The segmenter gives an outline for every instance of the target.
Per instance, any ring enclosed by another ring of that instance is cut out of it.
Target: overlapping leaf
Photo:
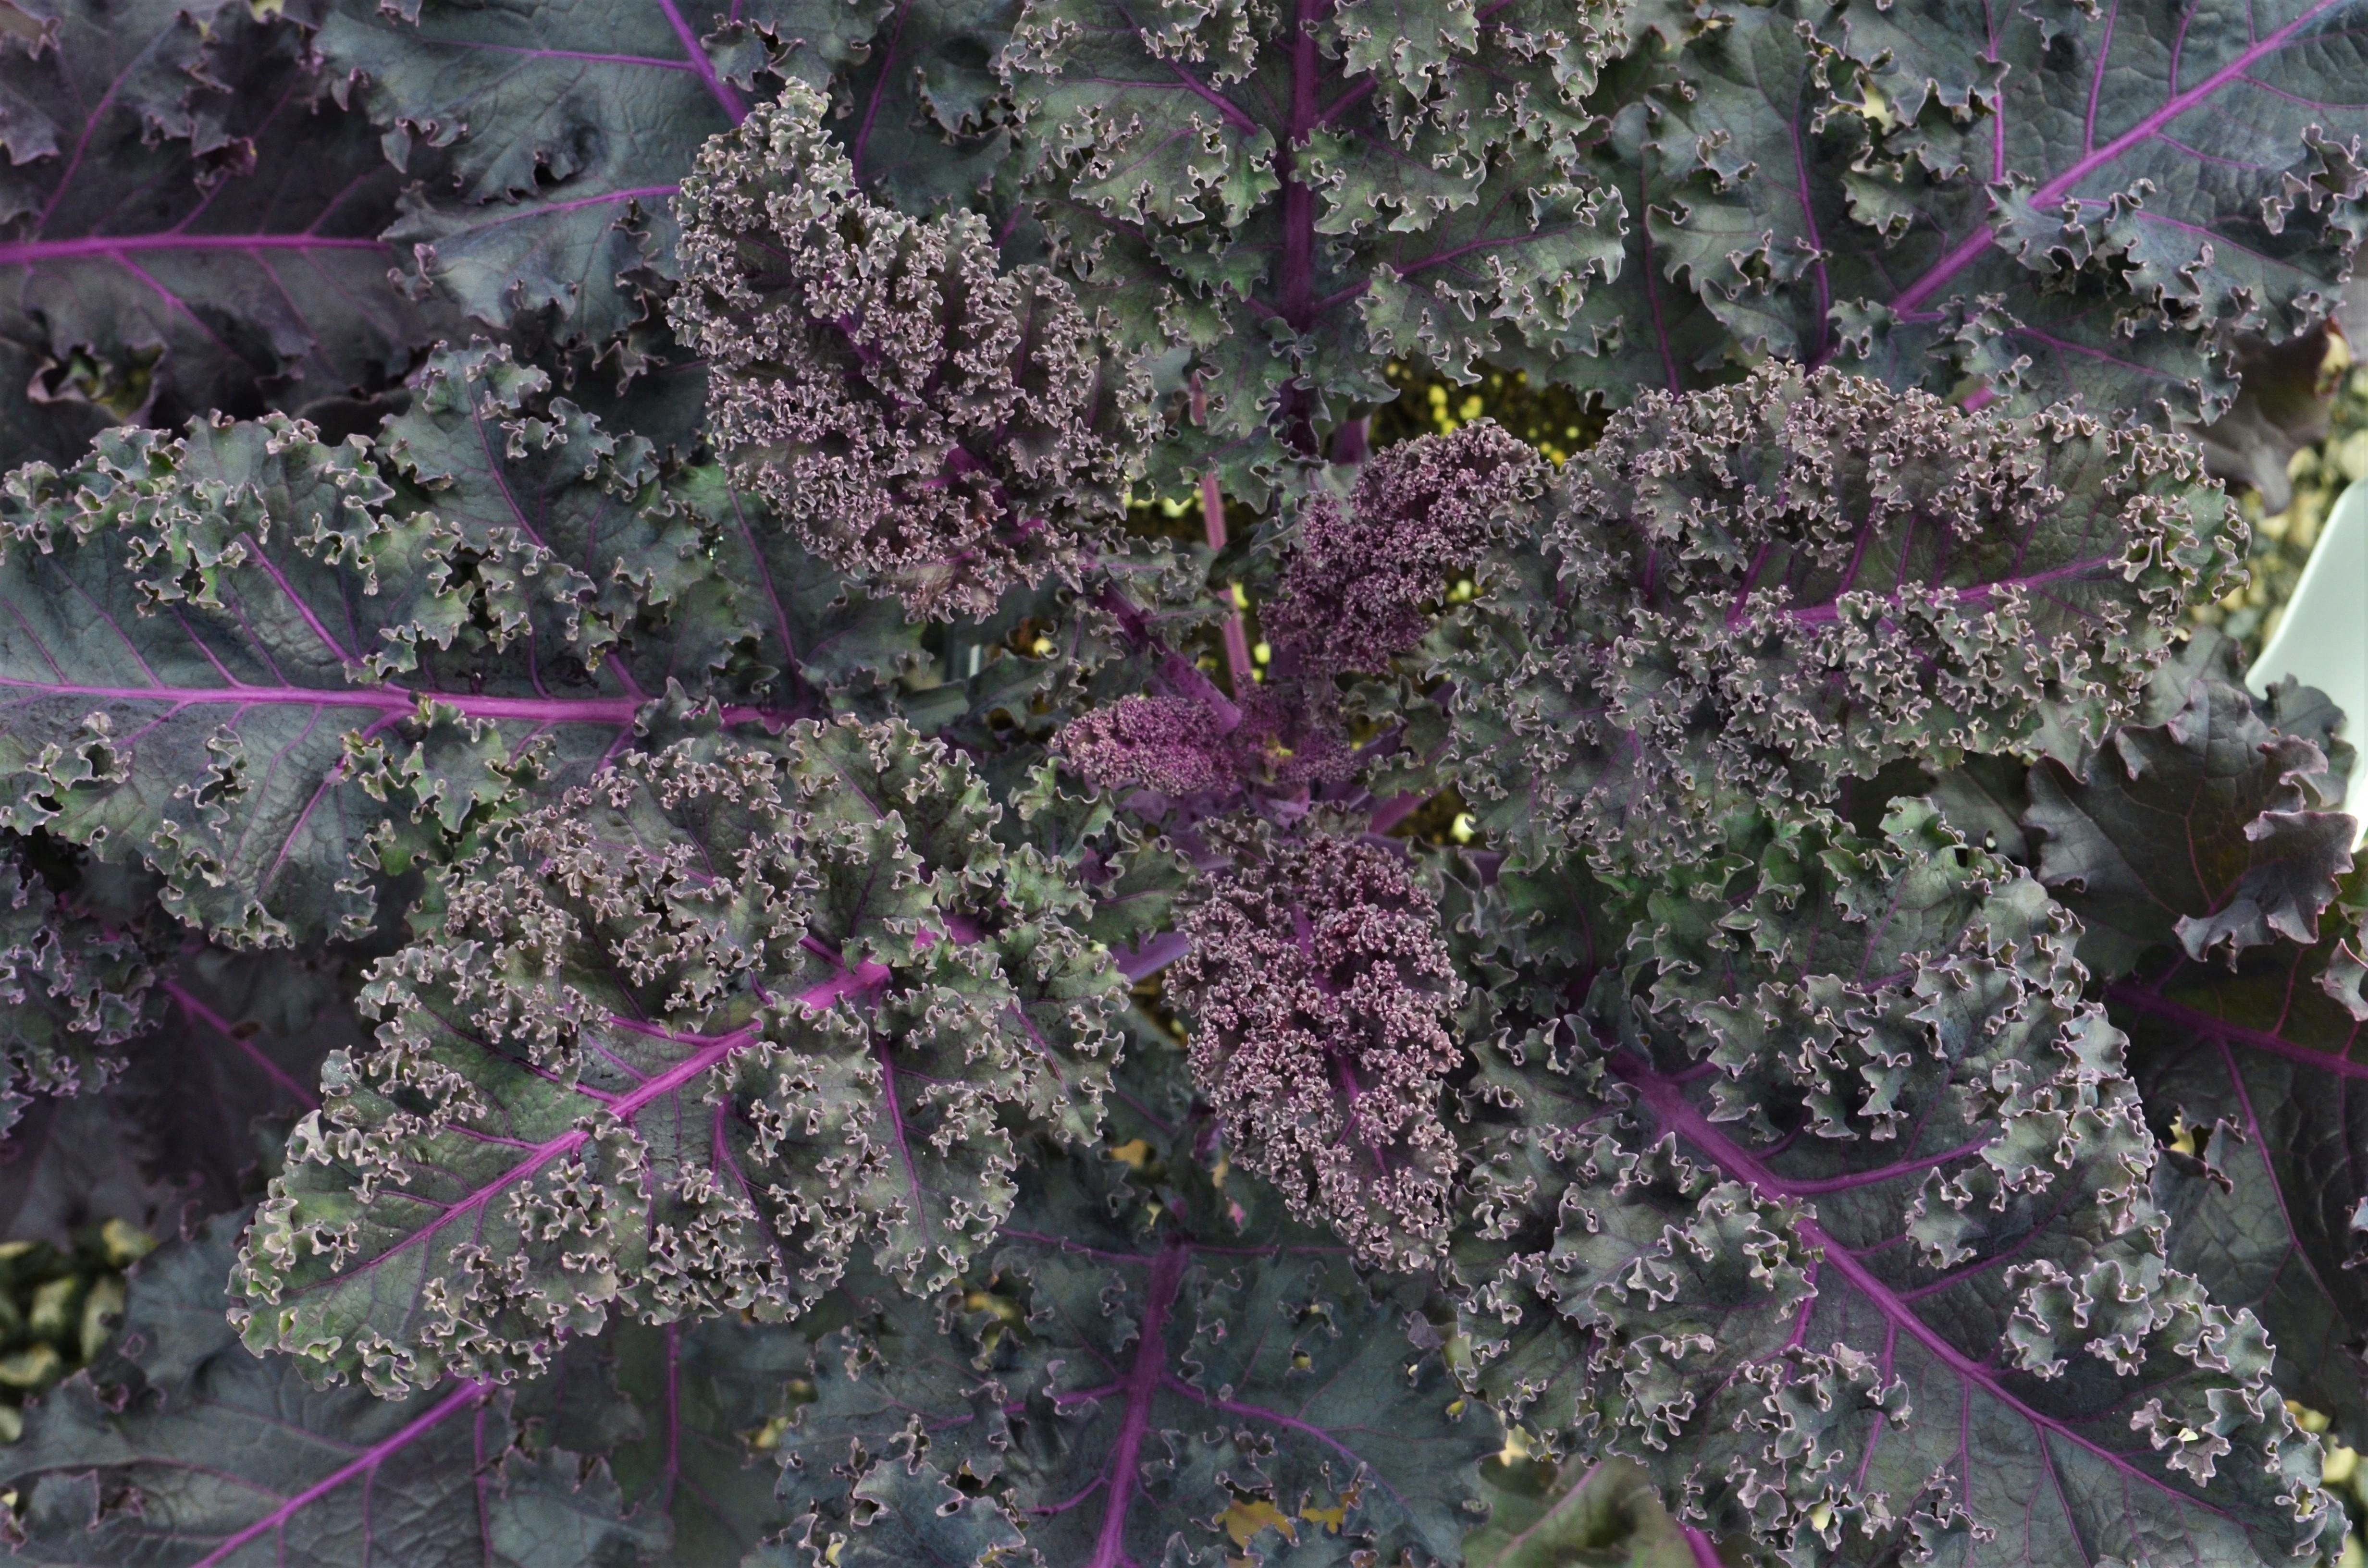
[[[1892,393],[1872,381],[1770,366],[1732,390],[1645,398],[1613,419],[1599,447],[1564,470],[1535,536],[1498,553],[1447,667],[1458,678],[1452,760],[1477,817],[1529,858],[1578,846],[1600,863],[1660,867],[1717,852],[1725,817],[1739,812],[1789,822],[1835,809],[1843,778],[1871,778],[1899,758],[1946,768],[1969,751],[2078,756],[2135,704],[2190,602],[2230,578],[2238,525],[2186,445],[2060,409],[2020,419],[1964,412],[1922,393]]]
[[[1482,1233],[1465,1245],[1476,1334],[1505,1342],[1533,1420],[1599,1414],[1611,1449],[1645,1463],[1681,1517],[1717,1535],[1748,1533],[1786,1562],[1872,1563],[1918,1552],[2003,1551],[2028,1561],[2252,1565],[2332,1550],[2342,1517],[2316,1488],[2318,1457],[2270,1386],[2271,1346],[2259,1321],[2171,1265],[2148,1184],[2155,1155],[2115,1028],[2082,992],[2076,923],[2024,873],[1962,844],[1919,802],[1906,802],[1878,845],[1839,840],[1799,858],[1795,890],[1728,903],[1709,891],[1668,898],[1643,929],[1646,980],[1630,1005],[1616,985],[1592,1009],[1611,1049],[1527,1054],[1486,1072],[1474,1110],[1500,1123],[1474,1194]],[[1571,1326],[1561,1377],[1586,1392],[1543,1399],[1536,1383],[1553,1358],[1531,1336],[1539,1295]]]
[[[63,903],[32,869],[10,857],[0,860],[0,1135],[13,1126],[30,1098],[43,1095],[67,1096],[101,1086],[121,1071],[123,1045],[144,1031],[161,1009],[154,969],[138,939],[83,916]]]
[[[1115,1160],[1040,1158],[990,1258],[992,1293],[933,1302],[894,1301],[822,1342],[815,1362],[816,1396],[782,1437],[783,1498],[796,1512],[791,1543],[851,1568],[912,1563],[982,1564],[1030,1551],[1049,1562],[1214,1564],[1225,1561],[1456,1562],[1477,1495],[1477,1462],[1502,1442],[1486,1411],[1460,1404],[1437,1348],[1408,1343],[1406,1307],[1360,1275],[1340,1249],[1282,1221],[1275,1200],[1236,1174],[1218,1187],[1178,1139],[1169,1144],[1156,1215]]]
[[[2141,11],[1963,7],[1943,0],[1882,8],[1814,3],[1764,7],[1707,5],[1657,28],[1639,52],[1657,57],[1665,37],[1678,54],[1632,62],[1603,110],[1626,130],[1617,157],[1639,187],[1618,284],[1597,296],[1604,346],[1564,364],[1531,356],[1522,364],[1621,399],[1614,356],[1642,355],[1645,384],[1677,388],[1727,375],[1759,352],[1863,368],[1896,385],[1945,391],[1970,376],[1995,395],[2042,403],[2081,392],[2092,408],[2209,422],[2228,406],[2240,334],[2257,348],[2302,332],[2331,308],[2362,229],[2364,187],[2353,150],[2368,121],[2357,84],[2359,41],[2340,0],[2299,0],[2267,10],[2214,0]],[[1697,331],[1703,312],[1724,331]]]
[[[860,176],[910,208],[980,199],[1006,145],[994,123],[997,86],[986,67],[1009,26],[1011,6],[874,0],[854,5],[792,0],[726,5],[721,0],[605,0],[596,6],[488,8],[435,0],[380,8],[367,0],[339,0],[322,30],[321,50],[338,71],[359,74],[370,118],[389,131],[399,162],[432,148],[387,240],[412,258],[418,287],[438,290],[478,321],[603,347],[648,318],[674,271],[672,195],[704,140],[736,124],[779,74],[838,86]],[[630,369],[642,350],[622,347]]]
[[[2274,730],[2248,694],[2215,681],[2198,680],[2182,710],[2159,726],[2128,726],[2117,731],[2080,778],[2051,760],[2033,769],[2029,781],[2032,805],[2022,820],[2041,843],[2037,874],[2085,921],[2082,958],[2103,973],[2125,973],[2151,949],[2174,943],[2195,960],[2235,954],[2281,938],[2307,945],[2351,859],[2352,820],[2338,812],[2314,809],[2328,758],[2311,740]]]
[[[306,28],[239,4],[63,5],[34,25],[33,37],[0,48],[0,421],[9,460],[74,460],[98,429],[136,417],[171,426],[211,410],[248,417],[277,407],[344,419],[400,381],[439,323],[388,283],[390,251],[378,236],[393,217],[399,182],[365,119],[328,103]]]
[[[1553,344],[1595,278],[1614,267],[1624,218],[1619,199],[1576,179],[1567,167],[1610,24],[1589,8],[1504,7],[1406,21],[1371,2],[1321,14],[1228,6],[1155,17],[1119,0],[1033,0],[1021,16],[1008,56],[1045,230],[1085,284],[1087,304],[1110,310],[1123,339],[1149,355],[1185,350],[1202,409],[1189,426],[1180,401],[1159,479],[1216,466],[1232,492],[1260,502],[1293,457],[1311,457],[1350,403],[1389,397],[1381,365],[1389,354],[1419,354],[1466,378],[1473,358],[1508,343]]]
[[[218,1279],[237,1226],[235,1215],[215,1221],[200,1244],[169,1249],[147,1264],[128,1312],[125,1347],[139,1350],[62,1387],[28,1424],[27,1440],[6,1450],[8,1479],[25,1499],[18,1553],[33,1562],[93,1564],[134,1557],[165,1563],[258,1563],[381,1554],[420,1563],[481,1564],[579,1562],[633,1544],[612,1481],[599,1472],[580,1484],[573,1455],[516,1451],[508,1413],[473,1385],[393,1403],[351,1391],[324,1396],[305,1387],[291,1365],[251,1357],[218,1315]]]
[[[1087,906],[1063,867],[1028,847],[1004,852],[989,834],[998,812],[968,763],[902,726],[797,725],[772,749],[692,743],[622,758],[583,792],[529,819],[447,895],[442,933],[387,962],[367,1001],[385,1023],[376,1050],[330,1060],[322,1112],[301,1126],[245,1252],[239,1283],[249,1341],[393,1391],[542,1364],[563,1335],[596,1329],[615,1309],[655,1323],[746,1311],[775,1322],[803,1310],[860,1257],[919,1290],[939,1290],[985,1245],[1011,1202],[1017,1134],[1031,1127],[1079,1140],[1097,1126],[1121,983],[1106,952],[1074,928]]]
[[[2161,724],[2123,731],[2081,781],[2051,767],[2033,771],[2029,817],[2040,842],[2039,870],[2066,902],[2098,923],[2083,939],[2082,957],[2101,971],[2107,1008],[2131,1039],[2133,1069],[2154,1128],[2173,1144],[2155,1179],[2170,1222],[2171,1258],[2203,1279],[2217,1301],[2257,1312],[2277,1347],[2276,1381],[2290,1398],[2336,1415],[2353,1437],[2368,1428],[2358,1344],[2368,1309],[2353,1271],[2359,1205],[2368,1193],[2354,1173],[2362,1142],[2350,1091],[2362,1017],[2359,878],[2350,868],[2351,819],[2310,810],[2325,785],[2324,730],[2308,695],[2286,687],[2259,700],[2209,677],[2193,682],[2188,705]]]
[[[410,410],[387,426],[379,448],[328,444],[301,422],[198,423],[181,437],[114,432],[69,472],[29,466],[8,480],[0,659],[13,824],[43,827],[115,859],[142,855],[168,877],[167,906],[196,925],[247,941],[356,932],[372,916],[371,873],[401,873],[434,837],[478,826],[528,781],[564,789],[631,741],[637,724],[714,697],[729,721],[792,718],[867,673],[895,671],[915,634],[895,619],[860,609],[836,618],[844,585],[779,542],[767,546],[772,582],[793,582],[798,613],[718,574],[707,550],[727,517],[746,536],[742,504],[710,473],[657,464],[645,440],[612,436],[507,355],[478,349],[448,354],[427,369]]]

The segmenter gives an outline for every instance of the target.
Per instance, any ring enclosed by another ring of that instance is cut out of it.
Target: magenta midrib
[[[673,0],[656,0],[658,6],[685,51],[689,66],[735,126],[746,119],[747,110],[735,91],[721,79],[705,51],[702,42]]]
[[[2064,195],[2087,176],[2112,162],[2248,70],[2255,62],[2283,47],[2296,32],[2344,0],[2320,0],[2304,14],[2245,51],[2231,62],[2186,93],[2177,95],[2112,142],[2083,157],[2064,172],[2037,188],[2029,199],[2034,208]],[[1893,300],[1893,309],[1903,312],[1917,308],[1993,244],[1994,236],[1987,222]]]
[[[247,1039],[241,1037],[225,1018],[176,981],[168,978],[160,983],[160,988],[190,1017],[216,1033],[237,1049],[279,1086],[307,1110],[319,1108],[319,1098]]]
[[[331,237],[302,233],[251,235],[162,233],[112,236],[98,235],[70,239],[28,241],[0,244],[0,266],[27,265],[52,260],[165,252],[243,252],[261,250],[363,250],[385,253],[391,248],[379,239],[357,237]]]
[[[2315,1051],[2271,1032],[2236,1024],[2212,1014],[2185,1006],[2137,985],[2124,983],[2107,987],[2106,999],[2236,1045],[2274,1055],[2305,1066],[2345,1077],[2368,1079],[2368,1064],[2357,1062],[2342,1052]]]
[[[636,1020],[610,1015],[607,1023],[680,1043],[705,1040],[690,1057],[612,1100],[605,1101],[586,1114],[603,1113],[627,1124],[647,1105],[682,1087],[740,1051],[761,1035],[762,1024],[753,1024],[721,1037],[686,1036],[653,1029]],[[359,1265],[354,1272],[370,1272],[416,1244],[420,1244],[460,1217],[475,1211],[498,1193],[583,1145],[591,1137],[588,1130],[579,1126],[530,1148],[525,1156],[499,1176],[454,1203],[430,1222],[395,1246]],[[792,1005],[816,1010],[825,1008],[843,996],[882,983],[891,972],[884,965],[867,960],[798,995]]]
[[[2000,1386],[1988,1371],[1949,1343],[1815,1221],[1813,1204],[1793,1225],[1802,1241],[1823,1251],[1825,1260],[1872,1302],[1885,1320],[1902,1329],[1964,1380],[1977,1386],[2031,1425],[2093,1454],[2118,1473],[2135,1477],[2179,1503],[2224,1518],[2226,1515],[2200,1498],[2178,1490],[2058,1421],[2033,1409]],[[1672,1083],[1624,1056],[1614,1060],[1614,1073],[1633,1087],[1666,1125],[1693,1143],[1718,1166],[1768,1196],[1787,1196],[1787,1185],[1712,1126]]]
[[[1948,598],[1958,604],[1969,604],[1990,598],[2014,589],[2038,586],[2089,576],[2121,564],[2118,557],[2102,557],[2074,562],[2039,572],[1946,591]],[[1787,608],[1775,612],[1783,619],[1801,624],[1821,624],[1839,619],[1839,596],[1825,604],[1795,608]],[[1851,596],[1882,605],[1906,602],[1907,593],[1886,595],[1856,593]]]
[[[263,1517],[228,1537],[191,1567],[211,1568],[255,1538],[281,1527],[305,1506],[356,1478],[371,1471],[457,1412],[480,1400],[489,1390],[484,1382],[470,1382],[461,1386],[422,1415],[319,1482],[290,1497]]]
[[[521,720],[548,723],[630,724],[648,699],[626,697],[574,699],[513,698],[387,687],[364,687],[336,690],[302,687],[232,686],[214,687],[89,686],[0,677],[0,692],[26,692],[113,701],[165,704],[174,709],[211,706],[284,706],[363,709],[385,714],[411,713],[424,700],[452,710],[465,717]],[[722,710],[725,723],[791,722],[796,714],[751,705],[734,705]]]
[[[1185,1243],[1172,1240],[1157,1257],[1146,1286],[1146,1301],[1134,1360],[1129,1371],[1125,1411],[1112,1451],[1109,1497],[1096,1548],[1088,1568],[1125,1568],[1124,1531],[1141,1447],[1148,1427],[1151,1400],[1166,1371],[1167,1351],[1165,1337],[1167,1318],[1180,1287],[1190,1250]]]

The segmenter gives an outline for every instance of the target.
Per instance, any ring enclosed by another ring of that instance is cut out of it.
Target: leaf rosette
[[[245,1246],[239,1276],[247,1338],[388,1390],[427,1385],[451,1371],[499,1377],[545,1361],[564,1335],[594,1331],[615,1311],[658,1322],[745,1311],[774,1321],[800,1312],[858,1256],[918,1291],[943,1288],[990,1238],[1013,1200],[1014,1136],[1030,1127],[1078,1142],[1097,1129],[1123,985],[1105,949],[1080,933],[1088,906],[1064,869],[1031,846],[1002,849],[990,834],[1000,811],[966,761],[898,723],[865,725],[797,724],[772,747],[689,744],[626,757],[564,803],[527,818],[449,892],[441,931],[384,962],[364,998],[383,1022],[375,1051],[330,1058],[320,1112],[302,1124]]]

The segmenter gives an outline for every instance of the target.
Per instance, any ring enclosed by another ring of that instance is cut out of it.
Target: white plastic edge
[[[2339,733],[2362,750],[2361,715],[2368,712],[2368,482],[2349,485],[2336,503],[2280,625],[2245,677],[2257,695],[2288,675],[2326,693],[2347,715]],[[2350,779],[2344,809],[2364,825],[2354,845],[2368,835],[2368,756],[2364,756]]]

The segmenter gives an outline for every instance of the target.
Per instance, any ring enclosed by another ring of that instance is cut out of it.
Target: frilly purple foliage
[[[2368,0],[1964,6],[1952,0],[1125,6],[1113,0],[509,0],[240,7],[221,0],[24,0],[1,12],[0,490],[0,1538],[38,1562],[940,1568],[1533,1568],[1549,1561],[2268,1568],[2347,1551],[2317,1436],[2368,1449],[2368,896],[2333,705],[2178,638],[2240,574],[2246,528],[2180,427],[2248,398],[2211,437],[2274,477],[2368,219]],[[1375,447],[1406,372],[1575,398],[1560,470],[1492,424]],[[17,1248],[176,1228],[181,1234],[61,1315]],[[34,1340],[87,1364],[28,1394]]]
[[[676,331],[710,363],[709,429],[740,475],[820,556],[901,597],[918,617],[985,616],[1007,589],[1056,574],[1071,581],[1112,537],[1134,454],[1147,434],[1144,381],[1114,356],[1065,283],[1042,267],[1002,267],[994,233],[973,213],[921,221],[874,203],[859,190],[848,158],[822,130],[823,100],[795,86],[704,149],[680,196],[682,288],[668,307]]]
[[[1321,836],[1270,845],[1216,884],[1185,923],[1192,951],[1169,972],[1169,989],[1190,1025],[1193,1079],[1227,1127],[1235,1161],[1276,1184],[1296,1215],[1329,1223],[1376,1267],[1424,1268],[1444,1245],[1452,1224],[1455,1143],[1441,1118],[1444,1079],[1464,1058],[1449,1025],[1463,990],[1440,934],[1436,903],[1399,853],[1352,838]]]
[[[1543,488],[1550,470],[1536,451],[1492,421],[1483,420],[1450,434],[1423,437],[1380,451],[1363,464],[1347,504],[1321,493],[1305,504],[1297,547],[1287,558],[1275,600],[1262,610],[1261,624],[1269,641],[1311,674],[1379,670],[1419,641],[1428,624],[1427,609],[1443,595],[1451,571],[1472,565],[1526,514],[1525,505]]]
[[[1264,789],[1289,791],[1347,776],[1355,760],[1324,708],[1304,692],[1253,688],[1225,713],[1202,699],[1182,697],[1130,697],[1075,719],[1056,736],[1055,751],[1089,782],[1104,790],[1145,790],[1174,799]]]
[[[1455,763],[1476,814],[1532,855],[1580,847],[1600,864],[1666,868],[1713,853],[1736,814],[1794,822],[1827,809],[1845,778],[1871,777],[1898,759],[1945,768],[1971,752],[2076,757],[2130,710],[2191,606],[2236,582],[2246,528],[2190,443],[2060,405],[2022,418],[1968,411],[1920,392],[1892,392],[1873,381],[1770,363],[1736,386],[1681,396],[1650,393],[1611,419],[1599,446],[1566,465],[1550,493],[1536,534],[1498,553],[1482,580],[1483,601],[1450,668],[1457,678]]]

